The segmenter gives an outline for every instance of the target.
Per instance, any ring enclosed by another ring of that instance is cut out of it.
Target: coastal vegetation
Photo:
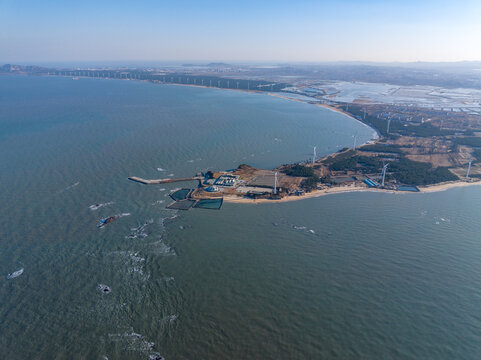
[[[402,184],[411,185],[428,185],[442,182],[458,180],[458,177],[451,172],[447,167],[441,167],[433,168],[431,164],[413,161],[406,158],[402,158],[397,161],[394,161],[389,164],[389,168],[390,176]]]
[[[472,147],[476,147],[481,148],[481,137],[471,136],[467,136],[469,137],[457,137],[455,138],[455,142],[459,145],[466,145]]]
[[[320,179],[318,176],[314,175],[315,176],[307,177],[301,184],[301,185],[305,190],[310,191],[314,189],[316,189],[317,185],[320,181]]]
[[[407,136],[427,137],[436,136],[446,136],[454,134],[454,131],[445,129],[435,126],[429,122],[415,122],[399,121],[395,116],[383,117],[372,114],[364,111],[366,106],[350,104],[348,111],[350,113],[357,119],[376,129],[383,137],[390,138],[402,135]]]
[[[288,166],[283,169],[283,171],[286,175],[298,177],[311,177],[315,176],[313,168],[303,165],[297,164],[292,166]]]
[[[314,168],[298,164],[290,166],[285,166],[282,171],[288,176],[299,177],[305,177],[301,184],[302,188],[308,191],[315,189],[317,185],[321,180],[315,172]]]
[[[367,152],[376,152],[387,153],[400,154],[403,152],[402,151],[400,146],[396,144],[376,143],[377,144],[372,144],[363,146],[360,150]]]
[[[458,177],[451,172],[447,167],[433,167],[430,163],[414,161],[406,158],[398,146],[393,146],[389,152],[398,154],[395,158],[386,159],[382,154],[374,154],[371,156],[360,155],[357,151],[351,150],[329,157],[321,162],[332,172],[350,172],[356,174],[372,174],[376,175],[381,174],[383,163],[389,163],[388,168],[388,180],[408,185],[427,185],[441,182],[458,180]],[[379,152],[386,152],[384,145],[379,144],[363,146],[360,150],[364,151],[367,146],[369,151],[379,150]]]
[[[481,163],[481,149],[474,149],[472,153],[472,155],[475,159],[473,160],[477,163]]]

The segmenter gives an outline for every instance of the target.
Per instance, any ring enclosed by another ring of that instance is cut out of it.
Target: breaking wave
[[[131,228],[131,233],[125,237],[129,239],[144,238],[148,236],[148,234],[146,231],[146,228],[151,224],[153,223],[153,219],[149,219],[151,220],[148,220],[141,225],[135,228]]]
[[[114,202],[109,202],[105,203],[95,204],[89,206],[89,209],[92,211],[98,210],[99,208],[107,206],[114,204]]]
[[[148,340],[141,334],[135,332],[131,329],[122,333],[107,334],[110,340],[111,341],[120,343],[124,350],[137,351],[149,356],[149,359],[163,359],[158,352],[154,351],[155,343]]]

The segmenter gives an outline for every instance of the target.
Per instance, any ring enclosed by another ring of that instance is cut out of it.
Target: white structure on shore
[[[384,187],[385,183],[385,178],[386,170],[389,164],[390,163],[385,163],[387,164],[383,164],[382,173],[382,181],[381,186]]]
[[[275,172],[274,175],[274,194],[277,194],[277,172]]]
[[[470,169],[471,171],[471,165],[473,160],[472,157],[470,157],[468,165],[468,167],[466,175],[466,179],[469,179]]]

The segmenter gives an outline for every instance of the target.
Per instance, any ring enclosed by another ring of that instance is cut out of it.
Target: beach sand
[[[251,204],[270,203],[280,203],[284,202],[295,201],[329,195],[353,192],[378,192],[397,194],[416,194],[429,193],[443,191],[453,188],[481,185],[481,181],[472,182],[460,181],[449,182],[432,185],[431,186],[419,187],[420,192],[399,191],[393,190],[388,190],[369,188],[362,186],[343,186],[320,190],[315,190],[304,195],[300,196],[288,196],[281,199],[252,199],[234,196],[224,196],[224,201],[231,203],[247,203]]]

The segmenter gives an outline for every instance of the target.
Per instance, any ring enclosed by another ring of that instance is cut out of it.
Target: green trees
[[[286,168],[283,171],[286,175],[298,177],[305,177],[301,184],[304,189],[308,191],[315,189],[320,180],[318,176],[315,173],[313,168],[302,165],[297,164]]]
[[[283,171],[286,175],[300,177],[311,177],[315,176],[313,167],[309,167],[302,165],[297,165],[299,164],[292,166],[287,168]]]

